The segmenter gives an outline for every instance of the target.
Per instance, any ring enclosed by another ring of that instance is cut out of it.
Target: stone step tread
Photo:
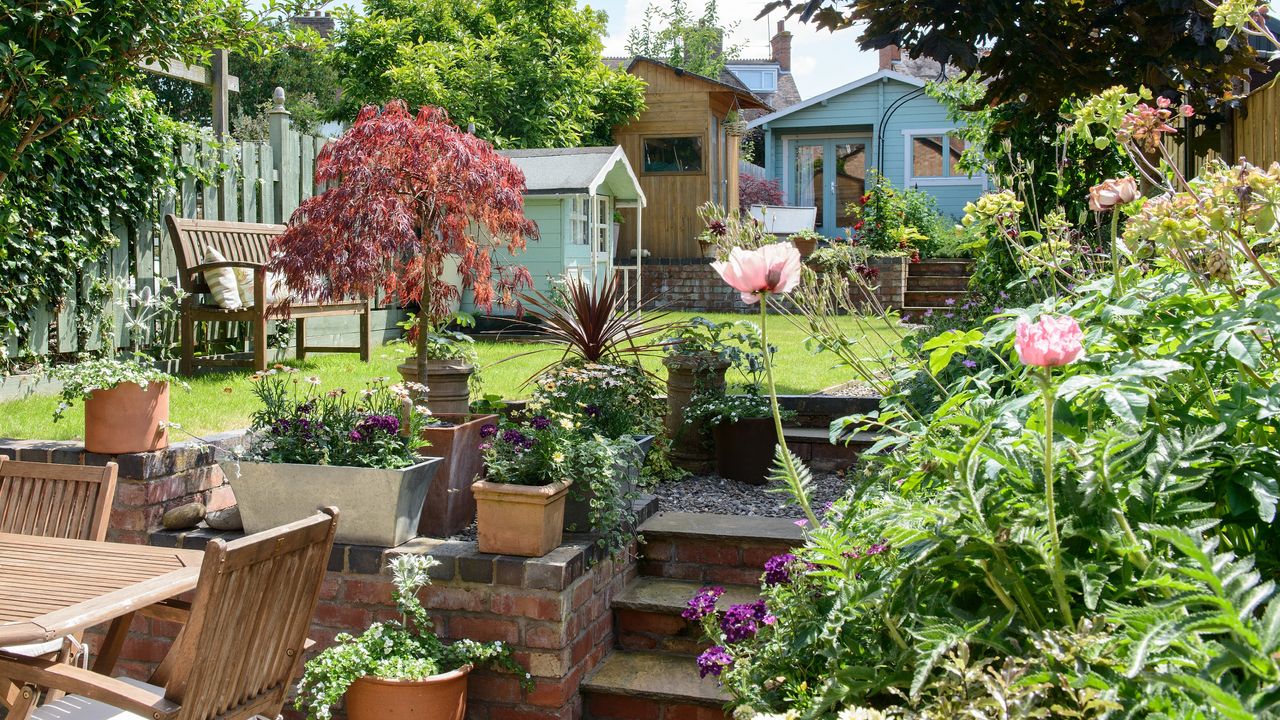
[[[733,540],[760,540],[772,542],[801,542],[804,538],[802,532],[793,519],[686,512],[659,512],[641,524],[641,532],[650,537],[670,536],[714,540],[722,539]]]
[[[825,428],[805,428],[791,427],[784,429],[784,435],[788,441],[807,442],[820,442],[829,445],[829,430]],[[876,434],[867,432],[857,432],[848,437],[844,445],[874,444],[879,438]]]
[[[680,614],[687,606],[687,601],[700,590],[713,584],[657,577],[640,577],[622,593],[613,599],[612,606],[617,608],[670,615]],[[719,584],[725,590],[720,602],[730,604],[741,604],[753,602],[759,598],[759,588],[745,585]]]
[[[654,653],[615,650],[605,658],[598,668],[581,685],[582,692],[643,698],[719,708],[730,699],[714,677],[700,678],[694,659],[686,656],[676,656]]]

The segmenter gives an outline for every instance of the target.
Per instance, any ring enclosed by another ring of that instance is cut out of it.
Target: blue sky
[[[875,71],[878,63],[877,53],[860,51],[856,44],[857,28],[835,32],[820,31],[791,19],[786,24],[793,34],[792,67],[802,97],[808,98],[857,79]],[[728,25],[737,24],[729,42],[744,45],[743,55],[749,57],[767,57],[769,53],[769,40],[783,12],[777,11],[769,19],[753,20],[766,3],[761,0],[719,0],[720,18]],[[581,0],[581,4],[605,11],[609,16],[608,36],[605,41],[607,55],[624,55],[627,31],[640,23],[645,9],[651,1],[658,5],[669,5],[670,0]],[[704,0],[686,0],[686,5],[697,12],[701,12]]]

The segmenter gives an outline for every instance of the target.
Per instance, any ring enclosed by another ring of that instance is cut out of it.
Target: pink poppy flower
[[[1134,177],[1123,177],[1115,179],[1109,179],[1098,185],[1094,186],[1090,189],[1089,205],[1091,210],[1098,212],[1105,212],[1113,210],[1117,205],[1123,205],[1138,199],[1141,195]]]
[[[747,251],[736,247],[731,250],[727,261],[710,263],[729,286],[739,291],[744,302],[751,304],[758,302],[763,293],[787,293],[799,285],[801,272],[801,255],[793,244],[784,242],[766,245],[756,250]]]
[[[1036,323],[1030,323],[1024,320],[1019,322],[1016,328],[1015,346],[1022,364],[1040,367],[1056,367],[1076,362],[1083,354],[1083,334],[1076,320],[1068,316],[1055,317],[1046,315],[1040,317]]]

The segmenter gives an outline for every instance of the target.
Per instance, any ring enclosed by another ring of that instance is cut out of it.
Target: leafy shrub
[[[655,379],[637,364],[570,363],[557,366],[540,374],[534,381],[535,389],[528,406],[531,412],[567,413],[578,417],[586,434],[600,434],[611,439],[631,435],[656,435],[661,433],[666,407]]]
[[[783,205],[784,199],[780,180],[761,178],[741,172],[739,182],[739,207],[744,212],[754,205]]]
[[[966,254],[966,241],[937,209],[936,201],[932,195],[915,188],[901,190],[894,187],[882,174],[872,172],[867,193],[846,208],[846,212],[856,218],[851,236],[876,252],[897,251],[910,255],[914,258],[943,256],[947,253]]]

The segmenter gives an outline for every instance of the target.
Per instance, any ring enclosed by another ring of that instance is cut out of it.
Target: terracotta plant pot
[[[789,241],[797,248],[803,258],[808,258],[816,249],[818,241],[816,238],[793,238]]]
[[[426,427],[421,436],[430,445],[419,448],[419,454],[428,457],[438,457],[443,459],[424,505],[418,531],[420,535],[434,537],[448,537],[464,530],[475,519],[476,505],[472,490],[472,483],[481,478],[484,471],[483,457],[479,447],[483,441],[481,430],[484,425],[497,422],[498,415],[462,415],[445,413],[434,416],[452,425],[441,427]]]
[[[466,414],[470,408],[470,400],[469,382],[475,367],[461,360],[428,360],[427,381],[428,391],[426,404],[433,414]],[[417,365],[416,358],[411,356],[396,369],[406,382],[418,382]]]
[[[775,457],[777,442],[774,421],[770,418],[751,418],[715,426],[712,430],[714,440],[717,472],[722,477],[754,485],[766,484]]]
[[[463,720],[466,713],[467,681],[471,666],[465,666],[459,669],[433,676],[421,681],[389,680],[370,677],[359,678],[348,688],[345,699],[348,720]]]
[[[473,492],[477,505],[478,541],[480,552],[527,557],[541,557],[559,546],[563,538],[564,509],[570,481],[563,480],[548,485],[540,486],[526,486],[480,481],[473,484]]]
[[[694,393],[699,390],[723,390],[725,386],[725,375],[730,363],[714,355],[669,355],[662,360],[668,370],[667,387],[667,414],[665,420],[666,433],[672,442],[671,461],[676,466],[694,473],[705,473],[713,468],[714,457],[707,439],[709,430],[704,423],[686,424],[684,420],[684,411]]]
[[[95,390],[85,402],[85,449],[90,452],[109,455],[155,451],[168,446],[167,424],[169,419],[169,384],[165,382],[149,383],[145,390],[136,383],[127,382],[105,390]]]

